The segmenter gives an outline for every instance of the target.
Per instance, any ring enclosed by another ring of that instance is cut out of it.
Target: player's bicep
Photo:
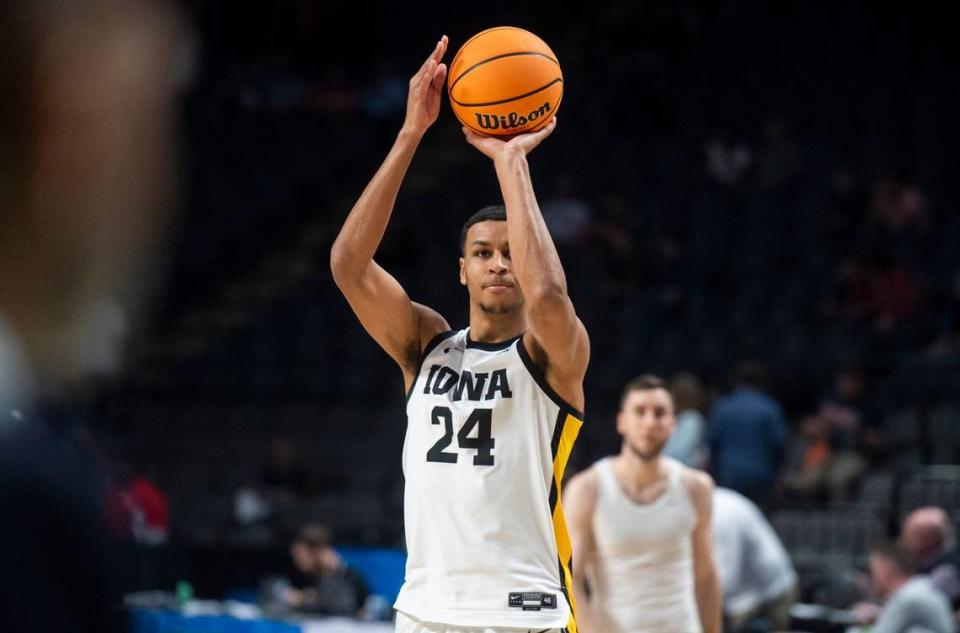
[[[347,280],[338,280],[338,285],[364,328],[377,343],[406,371],[412,371],[418,362],[423,334],[435,328],[437,332],[447,329],[445,321],[435,312],[412,301],[398,281],[377,263],[371,261],[363,273]]]
[[[690,476],[689,489],[697,511],[697,522],[692,536],[695,570],[698,575],[712,573],[714,569],[714,562],[712,529],[713,495],[714,485],[712,479],[706,473],[698,472]]]
[[[530,328],[538,345],[547,357],[547,363],[554,372],[572,379],[581,378],[585,374],[590,354],[589,340],[585,327],[576,314],[571,300],[565,295],[559,295],[531,306],[528,310]]]

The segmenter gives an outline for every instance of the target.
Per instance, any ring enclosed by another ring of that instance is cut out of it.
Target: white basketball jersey
[[[596,548],[595,566],[589,578],[594,610],[601,619],[601,630],[606,633],[699,633],[701,629],[695,598],[692,551],[692,533],[696,523],[696,511],[681,478],[681,464],[667,457],[667,487],[664,493],[650,504],[637,504],[624,493],[612,468],[612,460],[608,458],[596,463],[599,486],[595,510],[592,522]]]
[[[563,402],[552,390],[529,358],[520,336],[504,343],[486,344],[469,341],[468,330],[440,334],[428,346],[408,397],[403,463],[405,479],[405,522],[408,556],[405,581],[394,607],[420,621],[463,626],[512,627],[537,630],[566,627],[575,632],[570,593],[570,544],[560,499],[560,486],[566,462],[582,422],[582,414]]]

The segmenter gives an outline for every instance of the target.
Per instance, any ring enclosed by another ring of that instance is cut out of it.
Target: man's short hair
[[[666,381],[655,375],[649,374],[645,374],[636,377],[628,382],[625,386],[622,393],[620,403],[621,409],[629,394],[635,391],[647,391],[659,389],[663,389],[669,393],[670,391]]]
[[[502,205],[491,205],[483,208],[473,214],[465,223],[462,228],[460,236],[461,249],[461,253],[466,254],[466,241],[469,228],[480,222],[487,221],[507,221],[506,208]]]
[[[874,545],[870,550],[870,554],[874,556],[878,556],[888,561],[905,576],[910,576],[917,572],[917,564],[907,551],[901,546],[893,542],[883,541]]]
[[[305,524],[298,532],[294,540],[295,543],[300,543],[312,549],[322,549],[329,546],[332,540],[332,533],[330,529],[325,526],[318,524]]]

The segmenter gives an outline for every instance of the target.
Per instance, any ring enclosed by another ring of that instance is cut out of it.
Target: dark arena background
[[[451,37],[446,62],[468,37],[490,26],[516,25],[542,36],[561,61],[565,91],[556,132],[531,155],[532,179],[593,350],[586,378],[586,421],[566,472],[572,475],[621,447],[614,423],[625,382],[651,372],[684,386],[682,408],[705,427],[690,461],[758,503],[789,554],[799,579],[791,631],[843,631],[857,623],[855,605],[873,598],[868,557],[875,543],[899,538],[910,511],[931,505],[946,511],[945,536],[960,518],[960,249],[958,10],[911,3],[886,9],[861,3],[658,2],[414,4],[306,0],[160,3],[87,0],[61,3],[3,2],[0,285],[0,548],[3,613],[14,614],[8,630],[253,631],[392,631],[390,606],[404,574],[402,442],[405,398],[399,369],[364,332],[330,277],[330,247],[347,213],[386,154],[404,119],[408,82],[441,34]],[[376,260],[399,279],[413,300],[434,307],[457,329],[467,324],[467,295],[457,281],[460,227],[470,213],[501,200],[490,162],[467,144],[444,96],[439,119],[424,138],[405,180]],[[303,584],[289,548],[306,525],[339,552],[371,592],[348,618],[284,609],[283,592]],[[761,484],[740,485],[728,464],[757,460],[715,416],[714,404],[741,388],[744,372],[781,407],[789,437],[770,444],[771,470]],[[735,630],[772,630],[758,617]],[[958,573],[950,537],[943,554]]]

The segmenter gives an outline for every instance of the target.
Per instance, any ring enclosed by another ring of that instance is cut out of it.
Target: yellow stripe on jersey
[[[563,576],[561,580],[571,607],[571,614],[567,626],[569,633],[578,633],[575,617],[576,606],[574,602],[570,564],[572,553],[572,547],[562,506],[561,491],[563,476],[571,451],[582,425],[582,421],[568,412],[561,423],[562,429],[553,460],[554,484],[557,493],[552,510],[553,524],[561,572]]]

